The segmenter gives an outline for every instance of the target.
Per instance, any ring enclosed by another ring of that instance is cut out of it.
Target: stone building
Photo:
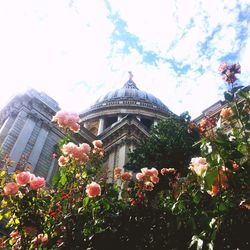
[[[128,160],[128,152],[134,149],[142,139],[149,135],[149,129],[161,119],[168,116],[172,113],[160,100],[151,94],[144,91],[139,90],[132,78],[132,73],[129,79],[122,88],[112,91],[101,97],[88,109],[80,113],[80,122],[81,128],[79,133],[75,134],[74,141],[80,143],[85,142],[91,144],[92,141],[99,139],[103,141],[106,154],[104,166],[109,171],[109,180],[112,181],[113,177],[112,173],[115,166],[123,166]],[[60,109],[58,103],[44,93],[40,93],[34,90],[30,90],[24,94],[15,97],[9,103],[0,113],[0,135],[1,155],[9,154],[11,158],[17,163],[22,160],[22,154],[26,157],[31,164],[31,171],[40,176],[46,177],[47,182],[50,182],[51,178],[58,170],[57,159],[53,157],[53,153],[57,152],[58,141],[64,136],[64,132],[51,122],[52,116]],[[16,171],[16,163],[10,167],[10,171]]]

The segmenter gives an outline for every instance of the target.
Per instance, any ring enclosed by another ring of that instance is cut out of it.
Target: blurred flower
[[[15,179],[17,184],[21,186],[25,186],[26,185],[30,182],[31,178],[31,176],[30,172],[22,172],[18,174],[17,174]]]
[[[162,175],[171,174],[175,174],[176,173],[176,169],[172,168],[163,168],[162,167],[161,172]]]
[[[216,185],[212,185],[212,189],[207,191],[207,193],[213,197],[217,195],[219,191],[219,187]]]
[[[16,184],[18,183],[12,182],[5,184],[4,189],[4,194],[7,195],[14,195],[18,192],[19,188],[20,187]]]
[[[229,107],[227,108],[223,108],[220,113],[220,117],[223,117],[221,118],[226,119],[230,117],[233,113],[232,109]]]
[[[59,127],[66,128],[64,129],[68,128],[72,131],[76,133],[77,132],[80,130],[80,125],[77,123],[81,120],[80,119],[78,114],[73,112],[59,111],[59,113],[58,111],[54,117],[53,115],[52,121],[58,123]]]
[[[101,140],[96,140],[91,143],[93,144],[95,148],[102,148],[103,144]]]
[[[61,167],[65,166],[69,161],[69,157],[61,156],[60,156],[58,160],[58,165]]]
[[[86,192],[87,196],[92,198],[93,197],[100,196],[101,194],[101,189],[100,185],[95,182],[91,182],[93,183],[87,185],[86,188]]]
[[[115,179],[119,179],[121,176],[122,172],[122,168],[118,167],[117,166],[114,170],[114,175]]]
[[[123,182],[127,181],[131,179],[132,175],[130,172],[124,172],[121,176],[122,181],[125,181]]]
[[[199,157],[194,157],[196,158],[192,158],[191,160],[189,169],[195,173],[196,175],[201,176],[207,171],[208,164],[207,163],[205,158]]]
[[[38,177],[34,176],[30,182],[30,188],[34,190],[36,190],[45,186],[46,183],[44,178],[42,177]]]

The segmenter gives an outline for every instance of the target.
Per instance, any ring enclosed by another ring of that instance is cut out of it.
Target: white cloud
[[[0,81],[5,90],[0,99],[0,108],[10,96],[27,88],[32,87],[45,92],[59,102],[62,108],[73,109],[79,111],[85,109],[101,95],[113,89],[121,87],[128,78],[127,70],[132,70],[134,74],[134,79],[140,89],[147,91],[158,97],[175,112],[179,113],[186,110],[190,110],[193,117],[222,96],[218,89],[222,82],[217,72],[220,58],[231,52],[238,53],[238,48],[243,47],[238,56],[243,72],[242,77],[245,81],[250,75],[249,56],[250,52],[249,37],[243,42],[239,36],[239,30],[242,26],[249,31],[247,20],[238,20],[239,12],[250,3],[246,0],[219,1],[173,0],[148,0],[126,1],[108,0],[112,9],[112,14],[118,13],[120,17],[127,25],[127,32],[137,38],[136,42],[144,52],[150,51],[156,53],[158,58],[157,65],[151,65],[143,61],[143,56],[137,47],[129,47],[129,54],[122,52],[123,47],[128,44],[126,38],[111,42],[110,37],[116,25],[109,17],[110,13],[104,1],[93,0],[89,1],[74,0],[71,5],[65,0],[2,0],[0,4]],[[176,71],[173,60],[179,68],[190,64],[190,69],[186,72]],[[242,5],[240,9],[237,4]]]

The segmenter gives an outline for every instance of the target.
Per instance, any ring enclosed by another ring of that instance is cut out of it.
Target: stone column
[[[12,116],[14,115],[10,115],[5,121],[1,127],[0,132],[0,144],[2,144],[9,131],[13,124],[15,120],[16,119]]]
[[[114,180],[114,172],[115,156],[115,152],[113,151],[114,152],[110,152],[108,162],[108,178],[107,182],[110,183],[112,183]]]
[[[98,131],[97,135],[99,135],[103,132],[104,128],[104,118],[100,118],[99,120],[99,124]]]
[[[30,164],[31,162],[31,171],[33,172],[39,159],[41,153],[47,138],[49,132],[44,126],[44,124],[43,124],[40,130],[38,135],[34,146],[32,150],[29,159]]]
[[[30,117],[28,117],[13,147],[10,153],[10,158],[16,162],[16,164],[19,160],[28,141],[36,124],[35,120],[34,122]],[[13,171],[16,171],[14,170],[16,169],[12,168]]]
[[[46,178],[46,182],[49,183],[52,176],[53,171],[57,160],[56,158],[53,158],[50,165],[47,177]]]
[[[153,127],[157,126],[158,122],[157,120],[154,120],[153,126],[155,126]]]
[[[126,144],[122,144],[119,149],[118,162],[118,166],[122,167],[123,169],[123,167],[126,163],[127,157],[127,146]]]
[[[87,128],[87,122],[83,122],[83,127],[86,128]]]

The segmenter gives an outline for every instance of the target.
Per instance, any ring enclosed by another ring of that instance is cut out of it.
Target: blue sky
[[[223,92],[226,87],[217,71],[220,62],[239,62],[242,66],[242,73],[239,77],[244,85],[249,84],[250,76],[250,0],[200,0],[125,0],[1,0],[0,5],[0,79],[1,85],[0,108],[13,96],[30,88],[45,92],[59,102],[61,108],[78,112],[85,109],[90,105],[100,96],[113,89],[122,87],[128,79],[128,70],[133,71],[134,80],[139,88],[153,94],[158,97],[174,112],[179,114],[187,110],[194,118],[209,106],[223,97]]]

